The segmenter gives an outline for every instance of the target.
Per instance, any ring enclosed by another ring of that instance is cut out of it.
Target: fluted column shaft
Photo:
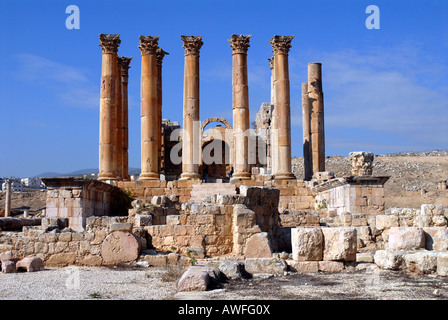
[[[158,151],[159,137],[157,130],[158,109],[157,98],[157,73],[156,50],[158,46],[158,41],[159,37],[145,36],[140,36],[140,46],[142,58],[141,67],[141,173],[139,179],[144,180],[154,180],[159,179]]]
[[[129,146],[128,123],[128,71],[130,67],[129,65],[133,57],[118,57],[118,61],[121,78],[121,109],[122,113],[121,132],[120,136],[122,141],[121,150],[122,158],[121,175],[123,180],[130,180],[129,169],[128,150]]]
[[[233,35],[229,40],[232,51],[232,89],[233,93],[232,97],[233,105],[233,120],[234,148],[235,152],[234,157],[234,172],[232,177],[232,181],[237,181],[251,178],[249,162],[249,131],[250,127],[249,110],[248,80],[247,61],[247,52],[251,35]]]
[[[293,36],[275,36],[270,40],[274,53],[274,68],[275,104],[274,109],[277,109],[276,114],[277,112],[277,159],[276,170],[274,173],[274,179],[282,180],[287,179],[295,179],[295,177],[292,173],[291,164],[291,130],[290,107],[290,88],[289,77],[288,54]]]
[[[310,109],[308,91],[308,83],[302,83],[302,117],[303,139],[303,147],[304,169],[304,180],[310,181],[313,174],[312,170],[311,147],[311,140],[310,123],[311,119],[310,114]]]
[[[199,124],[199,51],[203,43],[202,36],[180,36],[184,43],[185,55],[184,78],[183,118],[182,145],[182,169],[181,180],[186,180],[199,179],[199,163],[201,147]]]
[[[119,35],[111,34],[100,34],[100,45],[102,48],[102,66],[101,81],[100,104],[100,126],[99,159],[99,171],[98,180],[117,180],[117,155],[116,151],[117,129],[116,121],[117,115],[117,53],[120,42]]]

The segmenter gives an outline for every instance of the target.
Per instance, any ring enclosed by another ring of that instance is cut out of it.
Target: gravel
[[[432,275],[411,275],[400,272],[383,271],[370,264],[363,268],[358,268],[341,273],[291,274],[279,277],[257,277],[247,280],[232,280],[222,284],[221,288],[202,292],[176,292],[176,279],[164,282],[164,275],[168,269],[154,267],[144,268],[119,267],[115,268],[95,267],[81,267],[47,268],[43,271],[30,273],[0,274],[0,300],[171,300],[247,300],[324,300],[328,299],[339,300],[411,300],[415,299],[430,300],[448,300],[448,278]]]

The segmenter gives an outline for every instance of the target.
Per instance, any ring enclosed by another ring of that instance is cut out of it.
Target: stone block
[[[131,223],[111,223],[110,226],[110,232],[119,231],[128,232],[132,232],[133,224]]]
[[[405,266],[404,259],[404,255],[407,253],[404,251],[397,251],[381,250],[377,250],[374,255],[374,261],[376,265],[382,269],[387,270],[400,270],[404,268]]]
[[[44,266],[43,262],[39,257],[33,256],[31,257],[25,257],[24,259],[20,260],[16,263],[16,268],[17,270],[21,269],[25,269],[27,272],[31,272],[40,271],[44,270]]]
[[[15,262],[10,260],[6,260],[2,259],[1,262],[1,268],[3,273],[12,273],[16,272],[16,264]]]
[[[244,256],[247,258],[268,258],[272,257],[273,252],[271,238],[267,232],[261,232],[250,236],[246,243],[244,251]]]
[[[143,258],[144,261],[147,261],[150,266],[160,266],[164,267],[167,266],[168,263],[167,256],[166,254],[158,254],[154,255],[145,255]]]
[[[302,261],[290,260],[286,260],[289,270],[294,272],[301,273],[317,273],[319,270],[319,262],[317,261]]]
[[[251,274],[260,273],[267,273],[277,275],[282,275],[287,269],[286,263],[281,260],[277,258],[245,258],[245,268],[247,272]]]
[[[210,286],[219,282],[221,277],[220,272],[218,268],[213,268],[201,266],[192,266],[182,275],[177,284],[178,291],[205,291],[210,288]]]
[[[2,252],[0,255],[0,260],[9,260],[15,262],[16,262],[20,260],[20,252],[17,250],[7,250],[9,251]]]
[[[239,279],[243,278],[244,271],[244,263],[239,261],[224,261],[219,264],[218,268],[223,275],[229,279]]]
[[[322,228],[324,242],[323,259],[327,261],[356,261],[357,243],[357,238],[356,229],[354,228],[342,227],[344,228]]]
[[[448,276],[448,252],[440,252],[437,256],[437,274],[441,276]]]
[[[374,261],[374,254],[370,253],[357,253],[356,256],[356,262],[360,263],[364,262],[365,263],[373,263]]]
[[[63,253],[59,253],[51,255],[46,262],[47,267],[48,266],[55,267],[62,267],[75,264],[76,258],[76,254],[73,252],[65,252]]]
[[[425,236],[423,228],[417,227],[391,227],[389,233],[388,242],[388,246],[389,250],[395,251],[406,250],[404,251],[416,250],[421,248],[425,248]]]
[[[399,225],[399,220],[397,216],[393,215],[377,215],[376,218],[375,225],[377,230],[382,231],[386,229],[390,229],[392,227],[398,227]]]
[[[420,252],[408,253],[404,255],[404,260],[406,265],[407,271],[420,274],[427,274],[431,273],[436,272],[437,266],[437,252],[431,251],[422,251]]]
[[[344,270],[344,263],[340,261],[318,261],[318,267],[319,271],[326,272],[330,273],[341,272]]]
[[[152,215],[135,214],[135,225],[138,227],[143,227],[152,225]]]
[[[323,234],[321,228],[299,228],[291,228],[291,239],[293,260],[300,261],[317,261],[322,260],[323,254]]]
[[[427,250],[444,251],[448,251],[448,229],[444,227],[424,227],[423,230],[425,234],[425,247]]]

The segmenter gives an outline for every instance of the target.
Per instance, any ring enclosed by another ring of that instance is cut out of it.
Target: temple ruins
[[[250,129],[249,90],[247,56],[250,52],[250,35],[233,35],[228,39],[232,64],[232,103],[233,119],[224,119],[221,115],[200,121],[200,50],[204,43],[202,36],[180,36],[184,51],[184,73],[183,106],[169,106],[183,111],[182,123],[162,118],[164,85],[162,81],[163,59],[169,53],[159,47],[159,36],[141,36],[135,41],[141,55],[140,73],[141,99],[141,173],[137,180],[131,180],[128,161],[128,82],[139,80],[128,76],[133,58],[117,55],[121,41],[119,34],[99,34],[102,58],[99,106],[99,172],[97,180],[73,178],[42,178],[47,187],[46,217],[32,224],[9,217],[1,218],[0,254],[6,262],[6,256],[37,257],[47,266],[85,265],[92,266],[112,265],[145,261],[148,265],[165,266],[187,262],[192,252],[198,259],[241,261],[249,273],[321,272],[341,272],[349,263],[374,263],[384,269],[409,270],[448,276],[448,211],[441,206],[422,204],[421,209],[385,209],[384,186],[390,177],[373,175],[373,153],[362,151],[349,153],[352,175],[337,177],[325,168],[325,144],[323,78],[323,65],[315,62],[308,64],[308,78],[301,85],[293,83],[293,90],[301,90],[303,141],[291,136],[291,113],[301,110],[291,110],[289,68],[288,60],[294,36],[275,35],[266,45],[272,46],[273,55],[265,65],[271,69],[271,101],[263,103],[255,118],[255,128]],[[298,179],[291,170],[291,144],[302,144],[304,160],[304,179]],[[4,262],[3,272],[11,272],[10,263]],[[439,190],[447,190],[445,179],[439,183]],[[208,124],[218,122],[216,127],[206,130]]]

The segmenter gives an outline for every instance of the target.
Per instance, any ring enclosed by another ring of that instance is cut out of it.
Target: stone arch
[[[232,129],[232,126],[229,121],[224,118],[213,117],[205,120],[201,123],[201,132],[203,133],[206,126],[212,122],[219,122],[225,125],[226,129]]]

